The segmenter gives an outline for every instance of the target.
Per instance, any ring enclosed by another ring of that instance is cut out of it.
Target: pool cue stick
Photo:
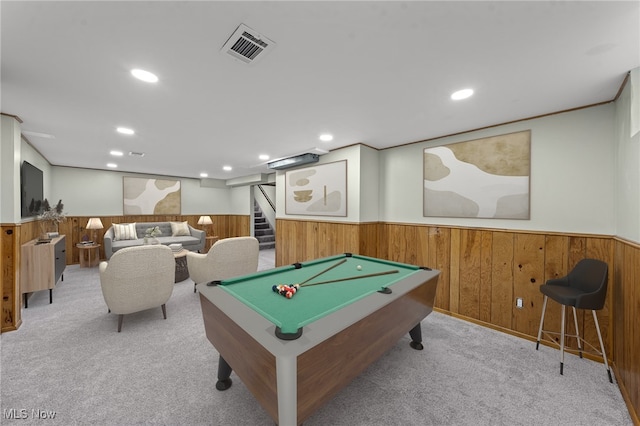
[[[314,283],[302,284],[299,286],[304,287],[318,285],[338,282],[342,281],[353,280],[361,278],[365,278],[384,275],[400,272],[397,270],[390,270],[388,271],[380,272],[376,273],[361,275],[350,277],[344,278],[325,281]]]
[[[301,286],[315,278],[321,275],[338,266],[346,262],[348,260],[346,259],[347,258],[343,259],[339,262],[320,272],[313,276],[309,278],[303,282],[299,284]]]

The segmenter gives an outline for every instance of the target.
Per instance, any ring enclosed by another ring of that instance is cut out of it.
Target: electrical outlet
[[[524,308],[523,307],[523,299],[519,297],[517,298],[516,299],[516,307],[520,309]]]

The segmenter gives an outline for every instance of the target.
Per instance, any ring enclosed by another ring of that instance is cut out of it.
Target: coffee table
[[[187,265],[187,254],[188,250],[184,249],[180,249],[182,250],[173,252],[176,264],[175,274],[175,278],[174,282],[180,282],[185,280],[189,277],[189,273]]]

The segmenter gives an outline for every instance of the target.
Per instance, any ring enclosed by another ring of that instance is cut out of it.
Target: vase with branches
[[[156,237],[162,235],[162,233],[159,227],[160,226],[154,226],[146,229],[145,232],[144,240],[144,244],[148,244],[149,240],[149,238],[152,238],[151,243],[153,244],[157,244],[159,243]]]
[[[64,206],[61,199],[54,207],[51,207],[46,197],[42,202],[42,213],[38,217],[41,229],[41,238],[45,239],[49,239],[48,233],[53,232],[58,232],[58,225],[66,220],[66,214],[64,211]]]

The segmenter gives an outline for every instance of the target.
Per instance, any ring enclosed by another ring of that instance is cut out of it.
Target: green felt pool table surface
[[[299,329],[368,295],[387,288],[393,291],[393,284],[420,270],[417,266],[400,263],[358,255],[343,254],[321,259],[284,266],[270,270],[220,282],[220,287],[273,323],[285,334],[294,333]],[[294,285],[302,283],[330,268],[331,269],[312,279],[304,285],[289,299],[273,291],[272,286],[280,284]],[[343,280],[337,282],[315,285],[311,284],[333,280]],[[368,277],[369,274],[387,273],[386,274]]]
[[[206,336],[219,353],[217,389],[223,391],[231,387],[234,371],[277,424],[298,425],[304,421],[373,363],[390,350],[400,339],[409,334],[411,349],[423,349],[421,323],[433,310],[439,271],[365,256],[345,254],[301,263],[299,268],[291,265],[223,281],[198,284]],[[272,291],[273,285],[301,283],[308,280],[309,284],[330,280],[362,276],[391,270],[398,271],[391,274],[302,287],[290,300]],[[345,263],[314,277],[345,259]]]

